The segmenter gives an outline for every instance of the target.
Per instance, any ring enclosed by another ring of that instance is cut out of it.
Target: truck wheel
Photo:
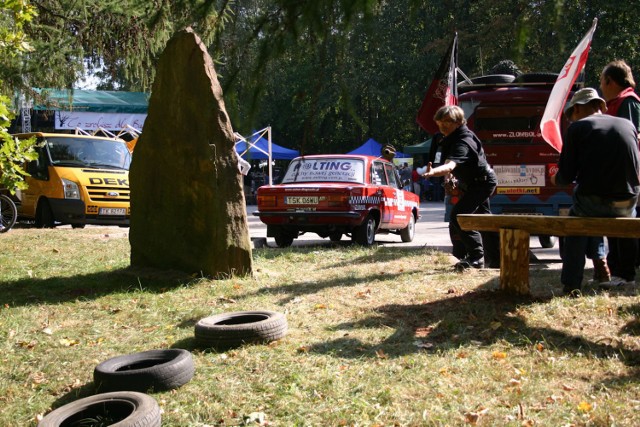
[[[334,242],[338,242],[340,241],[342,237],[342,233],[338,232],[336,232],[329,235],[329,237],[330,241]]]
[[[553,248],[555,245],[557,241],[557,236],[541,235],[537,237],[539,238],[538,239],[542,248]]]
[[[49,203],[46,199],[41,199],[38,204],[36,211],[35,224],[37,228],[51,228],[55,227],[55,221],[51,207]]]
[[[412,213],[410,216],[409,224],[405,228],[400,231],[400,234],[402,242],[409,242],[413,241],[415,234],[415,218]]]
[[[160,391],[175,389],[187,383],[194,376],[194,362],[190,352],[183,349],[164,349],[160,350],[153,350],[115,357],[101,363],[94,368],[94,384],[98,392],[113,391],[132,391],[145,392],[149,390]]]
[[[56,427],[69,426],[98,425],[95,420],[99,420],[105,423],[99,425],[104,425],[128,427],[134,426],[139,427],[161,427],[161,413],[159,405],[153,397],[142,393],[134,392],[114,392],[94,395],[75,401],[60,407],[49,413],[38,423],[38,427]]]
[[[353,240],[358,244],[364,246],[370,246],[374,243],[375,239],[376,223],[375,219],[370,213],[366,218],[364,222],[355,228],[353,234]]]
[[[291,246],[295,238],[290,235],[283,232],[279,232],[274,238],[277,246],[281,248],[285,248]]]
[[[226,313],[212,316],[199,320],[195,326],[195,338],[197,342],[208,347],[219,349],[226,349],[252,343],[265,343],[283,338],[288,333],[288,326],[286,318],[283,313],[263,310],[264,311],[245,311]]]

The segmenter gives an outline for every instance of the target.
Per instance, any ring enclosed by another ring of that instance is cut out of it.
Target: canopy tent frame
[[[235,145],[243,141],[246,145],[246,149],[242,152],[238,153],[240,157],[244,156],[252,147],[268,156],[268,171],[269,185],[273,185],[272,156],[272,148],[271,125],[261,130],[255,132],[247,138],[235,131],[235,135],[237,139]],[[268,150],[266,151],[257,145],[258,141],[262,138],[267,134]]]

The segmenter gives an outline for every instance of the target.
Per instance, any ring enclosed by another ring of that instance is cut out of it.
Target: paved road
[[[420,207],[421,217],[416,224],[416,234],[414,240],[409,243],[402,243],[399,235],[389,234],[376,236],[376,243],[386,246],[407,248],[418,247],[434,248],[447,252],[451,252],[451,244],[448,231],[448,223],[444,221],[444,202],[423,202]],[[532,237],[530,244],[533,255],[541,262],[553,263],[560,262],[557,247],[549,249],[541,248],[537,237]],[[251,238],[266,238],[266,226],[253,213],[256,209],[256,205],[248,205],[247,210]],[[307,233],[294,241],[293,246],[314,246],[318,245],[327,246],[333,245],[328,239],[322,239],[314,233]],[[271,238],[267,238],[267,246],[276,247],[275,241]],[[343,244],[348,244],[351,240],[343,236]]]

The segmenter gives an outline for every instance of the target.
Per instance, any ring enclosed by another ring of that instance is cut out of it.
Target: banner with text
[[[88,131],[100,128],[106,129],[112,131],[119,131],[123,129],[128,125],[136,129],[142,130],[147,114],[107,113],[83,112],[55,111],[55,129],[60,130],[74,130],[78,128]]]

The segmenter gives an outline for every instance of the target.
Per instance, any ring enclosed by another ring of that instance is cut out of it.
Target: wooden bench
[[[457,216],[461,228],[465,230],[490,231],[499,232],[500,238],[500,289],[506,292],[522,295],[529,295],[529,247],[530,235],[571,236],[602,236],[634,238],[640,237],[640,218],[594,218],[559,216],[521,215],[496,215],[462,214]]]

